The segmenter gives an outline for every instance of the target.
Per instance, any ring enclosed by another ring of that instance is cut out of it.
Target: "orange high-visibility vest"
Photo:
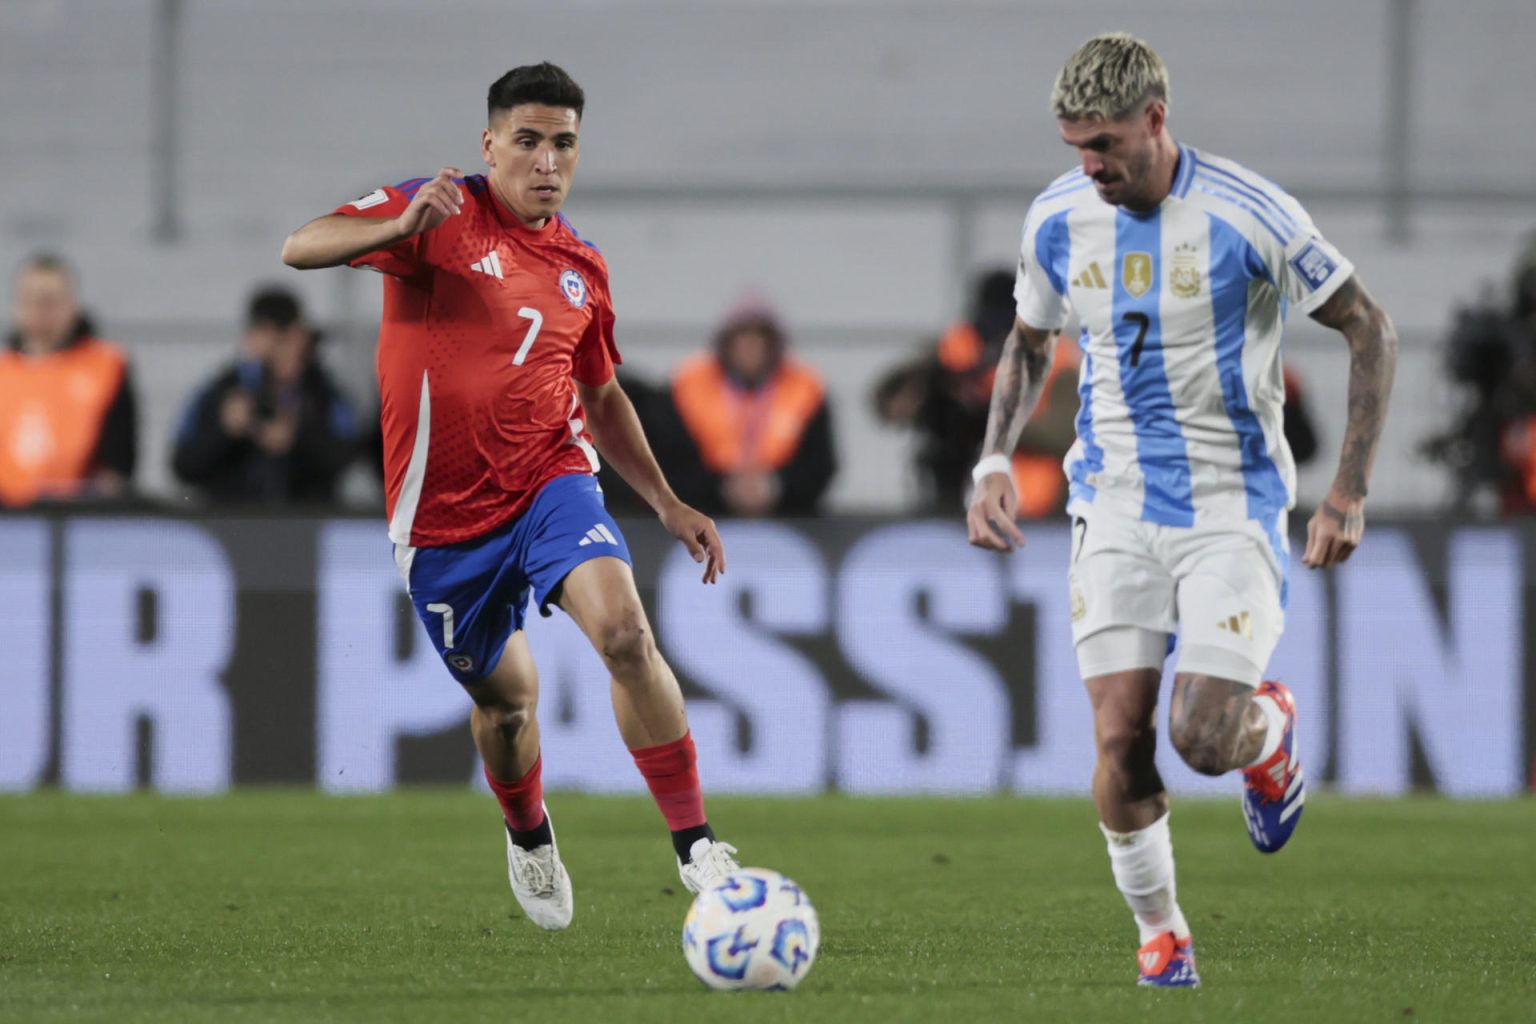
[[[34,357],[14,351],[0,352],[0,504],[18,506],[46,497],[64,497],[77,493],[92,469],[103,422],[122,384],[127,365],[126,357],[115,344],[89,337],[57,352]]]
[[[1523,434],[1524,446],[1512,452],[1507,442],[1511,432],[1507,430],[1505,435],[1506,449],[1506,461],[1515,463],[1521,479],[1523,494],[1519,496],[1524,500],[1516,503],[1517,507],[1513,512],[1506,506],[1506,514],[1527,514],[1529,510],[1536,509],[1536,416],[1529,416],[1522,421],[1515,421],[1514,426]]]
[[[1063,503],[1067,483],[1060,458],[1052,454],[1015,451],[1012,457],[1013,480],[1019,497],[1020,515],[1027,518],[1040,518],[1056,513]],[[967,321],[953,324],[939,340],[938,360],[950,372],[961,374],[974,370],[984,356],[985,346],[978,332]],[[1049,404],[1051,388],[1060,372],[1077,369],[1081,358],[1080,349],[1076,341],[1065,334],[1058,338],[1052,363],[1039,401],[1030,419],[1041,415]],[[979,398],[990,396],[997,370],[993,365],[978,381]]]
[[[752,392],[732,384],[714,354],[701,354],[686,361],[674,375],[672,386],[674,402],[707,467],[718,474],[748,470],[776,470],[788,462],[798,448],[805,429],[822,404],[825,388],[819,375],[807,365],[786,357],[767,384]]]

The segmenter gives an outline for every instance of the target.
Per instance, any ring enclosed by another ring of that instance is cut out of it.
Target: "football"
[[[704,984],[717,990],[789,990],[801,982],[815,961],[820,937],[818,917],[812,904],[799,885],[775,871],[759,868],[745,868],[729,875],[719,883],[698,893],[683,924],[682,945],[689,966]]]

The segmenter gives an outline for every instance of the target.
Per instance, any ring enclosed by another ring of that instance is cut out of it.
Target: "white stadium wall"
[[[875,376],[958,313],[963,277],[975,267],[1011,262],[1028,197],[1072,161],[1045,108],[1050,81],[1066,52],[1094,31],[1123,26],[1158,44],[1172,69],[1175,127],[1182,138],[1253,165],[1298,195],[1396,318],[1405,338],[1397,408],[1384,441],[1373,508],[1414,512],[1442,503],[1445,478],[1412,454],[1452,404],[1435,347],[1455,305],[1503,278],[1523,234],[1536,224],[1530,168],[1536,165],[1536,77],[1526,51],[1536,32],[1536,6],[1517,0],[1480,1],[1474,18],[1452,0],[1419,0],[1410,77],[1410,137],[1398,138],[1387,123],[1391,0],[1344,5],[1312,0],[1285,5],[1201,2],[878,3],[873,0],[589,3],[242,0],[14,0],[0,5],[0,95],[7,97],[0,148],[11,186],[0,192],[0,259],[11,265],[32,248],[60,249],[81,267],[87,303],[137,360],[144,421],[140,483],[154,497],[179,497],[168,470],[169,433],[188,390],[232,353],[243,299],[255,281],[286,280],[302,290],[334,337],[329,354],[358,396],[366,395],[378,284],[364,273],[289,273],[275,258],[286,231],[366,189],[453,163],[474,169],[485,85],[506,66],[546,57],[568,65],[589,91],[583,163],[570,214],[612,261],[624,352],[637,370],[657,377],[706,339],[718,315],[749,289],[776,301],[796,333],[802,353],[830,377],[844,467],[831,495],[837,509],[898,510],[911,495],[904,438],[876,426],[865,398]],[[1288,351],[1311,386],[1328,452],[1342,434],[1344,354],[1336,338],[1299,322]],[[154,136],[156,15],[169,5],[180,9],[173,144],[159,149]],[[1400,147],[1413,229],[1406,241],[1390,233],[1385,206],[1398,174],[1382,157]],[[157,198],[169,194],[180,232],[175,242],[156,242]],[[1303,499],[1321,494],[1327,465],[1302,475]],[[537,38],[510,30],[533,21]]]

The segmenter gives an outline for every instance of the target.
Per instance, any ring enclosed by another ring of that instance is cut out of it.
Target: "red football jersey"
[[[595,472],[598,465],[572,379],[595,386],[607,383],[620,359],[613,340],[614,319],[605,260],[560,214],[537,230],[525,227],[494,195],[484,175],[458,180],[464,200],[460,213],[433,230],[352,261],[385,274],[384,304],[377,356],[390,536],[396,542],[421,547],[452,544],[483,535],[525,511],[541,487],[563,474]],[[351,216],[392,217],[402,213],[426,178],[378,190],[334,211]]]

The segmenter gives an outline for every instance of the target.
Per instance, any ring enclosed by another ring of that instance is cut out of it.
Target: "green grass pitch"
[[[659,816],[646,800],[559,796],[551,802],[576,890],[577,915],[570,931],[547,935],[523,920],[508,890],[495,804],[470,792],[418,791],[358,799],[261,790],[214,799],[86,798],[47,794],[0,798],[0,1021],[689,1021],[1164,1021],[1511,1021],[1536,1019],[1536,807],[1530,802],[1367,801],[1315,798],[1290,848],[1268,859],[1250,849],[1235,801],[1177,803],[1173,821],[1182,903],[1192,923],[1204,989],[1150,992],[1133,986],[1135,931],[1116,891],[1088,800],[712,799],[712,819],[748,862],[773,866],[800,881],[819,908],[825,940],[810,978],[793,994],[708,993],[691,977],[678,946],[686,906]]]

